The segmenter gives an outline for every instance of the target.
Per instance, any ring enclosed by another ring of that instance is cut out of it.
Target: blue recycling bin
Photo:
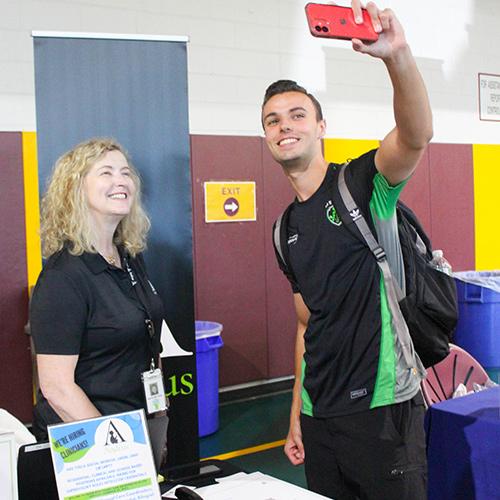
[[[197,383],[199,436],[204,437],[217,431],[219,426],[219,366],[218,351],[223,345],[221,334],[223,327],[220,323],[204,321],[195,321],[196,349]]]
[[[463,348],[479,361],[488,373],[491,379],[498,383],[500,376],[500,293],[480,284],[493,281],[500,285],[500,271],[456,273],[455,277],[463,275],[465,279],[472,279],[474,282],[467,282],[460,279],[456,279],[459,310],[459,317],[453,342]]]

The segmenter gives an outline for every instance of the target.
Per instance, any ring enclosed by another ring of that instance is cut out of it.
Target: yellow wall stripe
[[[205,460],[215,459],[222,460],[226,460],[237,457],[259,452],[278,447],[284,446],[286,440],[281,440],[273,442],[264,444],[235,451],[215,456],[209,457],[202,459],[202,461]]]
[[[489,270],[500,269],[500,211],[498,201],[498,194],[500,183],[500,145],[485,145],[473,144],[474,188],[475,230],[475,246],[476,270]]]
[[[343,163],[349,159],[356,158],[370,150],[379,147],[379,141],[377,140],[340,139],[336,138],[324,139],[324,153],[326,161],[337,163]]]
[[[26,251],[28,286],[29,292],[35,284],[42,266],[40,238],[39,234],[40,230],[39,190],[38,181],[38,164],[37,159],[36,136],[36,132],[23,132],[22,136],[24,175],[24,192],[25,214],[26,242]]]

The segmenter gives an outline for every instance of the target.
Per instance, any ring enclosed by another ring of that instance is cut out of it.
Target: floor
[[[247,472],[259,471],[287,481],[302,487],[306,486],[303,466],[293,467],[283,453],[283,444],[288,430],[289,414],[292,395],[291,390],[269,395],[221,404],[219,408],[219,430],[212,435],[200,438],[200,458],[216,458],[226,460],[236,465]]]

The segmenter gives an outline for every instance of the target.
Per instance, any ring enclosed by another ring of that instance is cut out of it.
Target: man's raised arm
[[[433,134],[432,117],[428,95],[423,81],[405,37],[404,30],[395,15],[390,9],[380,10],[373,2],[369,2],[366,7],[371,17],[375,29],[379,34],[379,40],[368,45],[354,38],[352,42],[354,50],[381,59],[387,67],[394,91],[393,104],[396,125],[383,140],[375,158],[377,169],[394,186],[409,177],[415,169]],[[352,0],[352,6],[357,23],[361,15],[361,0]]]

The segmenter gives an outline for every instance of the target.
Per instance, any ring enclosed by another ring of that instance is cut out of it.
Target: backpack
[[[431,264],[432,258],[432,248],[428,237],[421,226],[415,214],[401,202],[397,204],[398,229],[405,267],[406,283],[406,296],[400,299],[398,303],[409,330],[415,349],[426,368],[435,364],[444,359],[449,354],[449,344],[452,339],[458,318],[458,310],[456,284],[453,277],[438,269]],[[419,240],[425,243],[425,251],[421,252]]]
[[[354,235],[369,246],[383,274],[386,287],[386,293],[396,332],[403,348],[403,353],[410,367],[412,360],[412,344],[424,367],[432,366],[446,357],[449,352],[449,346],[458,318],[457,294],[455,280],[450,276],[431,265],[432,257],[432,248],[430,240],[414,213],[399,200],[396,207],[398,229],[405,270],[406,293],[404,297],[392,278],[384,250],[378,243],[361,212],[356,205],[346,185],[344,176],[347,163],[343,164],[338,175],[338,190],[333,190],[334,204],[343,222]],[[293,272],[288,255],[287,234],[288,218],[291,204],[275,222],[273,229],[273,237],[276,253],[281,262],[281,266],[287,276],[294,278]],[[407,341],[408,332],[412,342]]]

